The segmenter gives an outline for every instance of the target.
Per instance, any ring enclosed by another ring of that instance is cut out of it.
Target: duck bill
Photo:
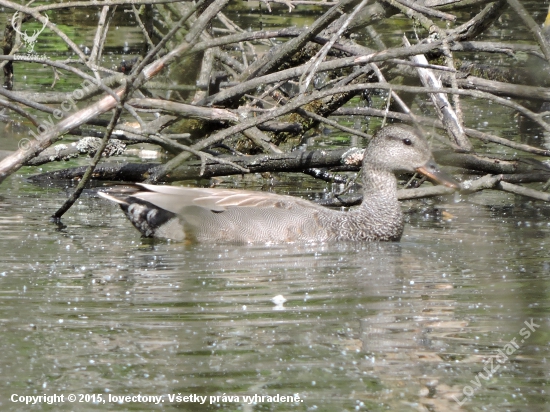
[[[424,165],[416,169],[416,173],[417,172],[425,176],[431,180],[437,183],[444,185],[448,187],[457,189],[460,188],[460,184],[451,176],[440,169],[433,159],[431,159]]]

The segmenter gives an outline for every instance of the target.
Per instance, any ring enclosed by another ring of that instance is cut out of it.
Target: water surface
[[[61,189],[40,190],[15,177],[0,187],[1,230],[0,235],[0,331],[4,345],[0,357],[0,399],[2,410],[19,408],[8,400],[11,394],[76,393],[165,395],[165,403],[110,405],[119,410],[198,410],[201,405],[169,401],[167,394],[230,395],[298,395],[303,402],[246,404],[225,402],[203,405],[205,409],[242,410],[457,410],[476,377],[490,359],[501,367],[489,380],[480,379],[480,385],[462,406],[463,410],[543,410],[547,401],[548,357],[549,209],[539,204],[521,204],[512,198],[500,199],[502,206],[489,207],[450,197],[440,207],[455,217],[447,221],[434,214],[412,214],[401,243],[254,246],[248,245],[189,245],[143,240],[116,206],[88,194],[64,219],[64,229],[47,222],[47,216],[66,196]],[[514,338],[519,347],[504,362],[498,351]],[[534,332],[520,344],[520,330],[533,318]],[[280,294],[287,300],[280,306],[271,300]],[[75,405],[59,404],[53,409],[74,410]],[[95,409],[89,405],[79,405],[79,410]]]

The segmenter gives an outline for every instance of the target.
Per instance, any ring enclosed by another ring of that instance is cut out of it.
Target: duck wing
[[[164,238],[179,241],[185,240],[233,242],[244,243],[313,240],[327,236],[317,217],[321,211],[326,213],[328,209],[300,198],[264,192],[224,189],[196,188],[135,184],[128,188],[120,186],[106,192],[97,193],[102,197],[118,203],[132,224],[146,237]]]
[[[311,208],[323,208],[314,203],[300,198],[266,192],[261,192],[231,189],[199,188],[193,188],[169,186],[162,186],[143,184],[138,184],[143,190],[135,193],[130,196],[142,200],[178,215],[188,206],[197,206],[217,212],[221,212],[233,208],[276,208],[289,209],[294,207]]]

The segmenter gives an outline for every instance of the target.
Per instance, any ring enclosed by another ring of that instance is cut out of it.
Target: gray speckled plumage
[[[353,241],[395,241],[400,239],[403,231],[403,217],[397,197],[397,181],[394,173],[405,172],[420,172],[449,186],[457,187],[456,182],[442,175],[433,161],[428,143],[409,126],[387,126],[379,132],[367,148],[362,165],[363,185],[363,200],[361,205],[346,212],[329,209],[299,198],[262,192],[235,190],[145,185],[140,185],[140,190],[124,198],[117,197],[104,193],[99,194],[119,204],[135,227],[146,237],[166,238],[181,241],[259,243]]]

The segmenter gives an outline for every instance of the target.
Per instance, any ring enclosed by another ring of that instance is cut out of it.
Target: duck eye
[[[403,143],[408,146],[412,145],[412,141],[408,138],[404,138],[406,139],[403,139]]]

